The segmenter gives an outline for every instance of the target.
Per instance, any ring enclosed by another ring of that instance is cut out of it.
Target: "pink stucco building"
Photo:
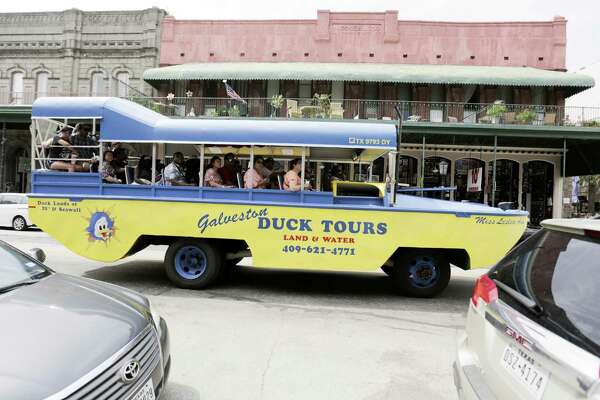
[[[220,21],[198,20],[178,20],[168,15],[163,22],[160,65],[169,65],[202,62],[321,62],[466,65],[519,67],[526,66],[554,70],[565,70],[566,20],[561,16],[549,21],[533,22],[491,22],[487,23],[457,22],[411,21],[399,20],[398,11],[365,13],[335,12],[320,9],[315,20],[226,20]]]

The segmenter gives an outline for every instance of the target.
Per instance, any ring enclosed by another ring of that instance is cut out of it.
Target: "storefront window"
[[[511,202],[513,208],[518,208],[518,202],[519,168],[519,163],[515,161],[506,159],[500,159],[496,161],[496,189],[494,197],[494,202],[493,206],[497,206],[500,202]],[[487,185],[488,197],[488,204],[492,205],[492,194],[493,161],[488,164],[488,180],[489,184]]]
[[[534,225],[539,225],[541,221],[552,217],[553,202],[554,172],[554,165],[545,161],[531,161],[523,164],[523,204],[530,216],[530,222]]]
[[[485,174],[485,164],[482,160],[471,158],[463,158],[465,159],[460,159],[455,162],[455,178],[454,183],[457,188],[454,195],[454,199],[457,201],[468,201],[482,203],[484,202]]]
[[[442,187],[446,187],[450,186],[450,160],[442,157],[426,157],[424,165],[424,180],[423,185],[425,188]],[[432,192],[424,192],[424,196],[436,198],[449,199],[449,191],[434,191]]]
[[[415,187],[417,186],[418,174],[417,159],[413,157],[407,156],[401,156],[399,163],[398,169],[399,173],[398,178],[398,182],[404,184]]]

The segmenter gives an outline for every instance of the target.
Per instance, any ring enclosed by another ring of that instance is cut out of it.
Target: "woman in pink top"
[[[255,188],[266,188],[267,182],[261,175],[258,171],[260,171],[262,167],[263,161],[262,157],[256,157],[254,160],[254,164],[253,168],[249,168],[244,175],[244,187],[248,189]]]
[[[302,186],[301,185],[301,179],[300,174],[302,167],[301,159],[297,158],[291,161],[290,164],[291,168],[285,175],[283,184],[284,190],[291,191],[300,191]],[[310,185],[306,185],[304,189],[310,189]]]
[[[206,172],[204,178],[204,186],[212,187],[216,187],[223,188],[228,186],[223,184],[223,180],[221,176],[218,172],[218,170],[221,166],[221,159],[217,156],[213,156],[210,161],[210,168]]]

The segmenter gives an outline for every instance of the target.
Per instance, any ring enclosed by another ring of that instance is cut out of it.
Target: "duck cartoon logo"
[[[89,224],[86,230],[90,241],[102,241],[107,242],[113,237],[115,232],[114,221],[107,213],[103,212],[96,212],[91,215],[89,220]]]

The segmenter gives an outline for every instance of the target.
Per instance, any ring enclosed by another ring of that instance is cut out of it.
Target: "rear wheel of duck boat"
[[[207,241],[195,239],[181,239],[170,245],[166,253],[164,263],[167,276],[174,284],[182,288],[195,289],[202,289],[213,283],[218,276],[222,268],[223,260],[222,254],[217,247]]]
[[[439,251],[431,249],[421,249],[417,250],[410,250],[400,254],[395,260],[393,268],[385,272],[393,279],[396,286],[405,294],[415,297],[432,297],[443,291],[447,286],[450,279],[450,264],[444,255]]]

